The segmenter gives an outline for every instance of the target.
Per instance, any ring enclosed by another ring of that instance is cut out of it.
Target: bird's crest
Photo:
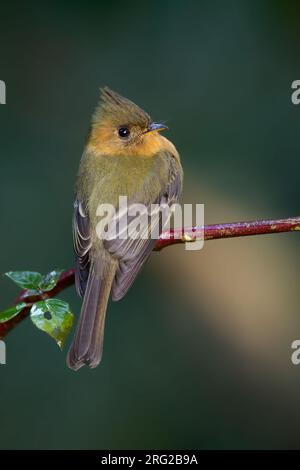
[[[151,120],[150,116],[143,110],[133,102],[107,87],[105,87],[100,89],[101,93],[99,103],[96,109],[92,120],[92,124],[97,126],[107,121],[112,122],[116,122],[122,124],[130,124],[143,126],[147,127]]]

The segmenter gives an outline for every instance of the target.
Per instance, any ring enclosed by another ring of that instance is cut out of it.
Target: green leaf
[[[64,270],[57,270],[57,269],[50,272],[44,276],[40,287],[42,291],[49,291],[53,289],[55,287],[60,276],[63,271]]]
[[[27,304],[23,302],[23,303],[18,304],[2,312],[0,312],[0,323],[4,323],[16,316],[27,306]]]
[[[20,287],[23,289],[38,290],[40,290],[40,286],[42,282],[43,278],[43,277],[40,273],[36,272],[26,271],[17,271],[13,272],[8,272],[4,274]]]
[[[63,271],[56,269],[43,276],[43,275],[37,272],[25,271],[21,271],[9,272],[4,274],[13,281],[20,287],[23,289],[27,289],[31,291],[28,295],[36,295],[42,292],[50,291],[55,287],[60,276]]]
[[[62,349],[67,336],[72,327],[73,321],[73,315],[67,302],[52,298],[54,299],[48,299],[35,303],[32,307],[30,316],[35,326],[48,334],[57,342],[58,346]]]

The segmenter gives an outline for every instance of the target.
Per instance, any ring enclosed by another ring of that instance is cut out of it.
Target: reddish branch
[[[226,223],[222,224],[208,225],[201,227],[184,228],[184,235],[182,235],[182,230],[173,230],[162,233],[158,241],[155,249],[159,250],[169,245],[179,243],[192,242],[198,239],[202,239],[204,232],[204,239],[208,240],[224,238],[229,238],[254,235],[263,235],[273,233],[288,232],[300,230],[300,217],[294,217],[294,218],[271,220],[263,220],[244,222]]]
[[[265,220],[208,225],[201,227],[184,228],[184,232],[180,229],[163,232],[156,244],[155,250],[161,250],[161,249],[174,244],[192,242],[203,238],[204,232],[204,239],[207,240],[255,235],[260,235],[274,233],[300,231],[300,217],[293,218],[273,220]],[[22,320],[28,316],[32,304],[39,300],[56,296],[59,292],[74,284],[74,269],[70,269],[62,273],[56,286],[54,289],[39,296],[26,296],[26,291],[22,291],[15,301],[15,303],[24,302],[28,305],[15,317],[5,323],[0,323],[0,338],[2,338]]]

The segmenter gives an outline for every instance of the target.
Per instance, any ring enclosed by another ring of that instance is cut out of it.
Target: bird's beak
[[[151,123],[145,132],[145,133],[154,132],[158,132],[163,131],[168,129],[169,128],[165,125],[160,123],[156,123],[155,122]]]

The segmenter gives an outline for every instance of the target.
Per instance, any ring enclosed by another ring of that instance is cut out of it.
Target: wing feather
[[[169,219],[162,220],[162,212],[158,212],[154,218],[154,224],[152,216],[152,226],[151,223],[151,218],[149,218],[143,232],[139,238],[135,239],[130,238],[126,239],[121,239],[117,237],[111,240],[105,240],[104,245],[107,251],[115,258],[119,259],[119,264],[112,287],[111,296],[114,301],[120,300],[127,292],[131,286],[141,268],[148,258],[152,251],[156,243],[156,239],[151,238],[151,230],[159,234],[163,231],[164,227]],[[147,202],[148,213],[153,214],[150,208],[152,204],[157,204],[161,207],[166,206],[170,207],[174,203],[178,201],[182,187],[182,172],[180,166],[176,165],[170,167],[170,173],[166,187],[157,196],[156,200]],[[127,217],[129,225],[133,217],[128,215],[130,208],[130,204],[127,213],[122,214],[122,217]]]
[[[85,292],[90,269],[89,251],[91,247],[91,239],[89,218],[83,207],[82,203],[77,198],[74,203],[73,224],[73,236],[74,248],[76,256],[75,283],[77,292],[82,298]]]

